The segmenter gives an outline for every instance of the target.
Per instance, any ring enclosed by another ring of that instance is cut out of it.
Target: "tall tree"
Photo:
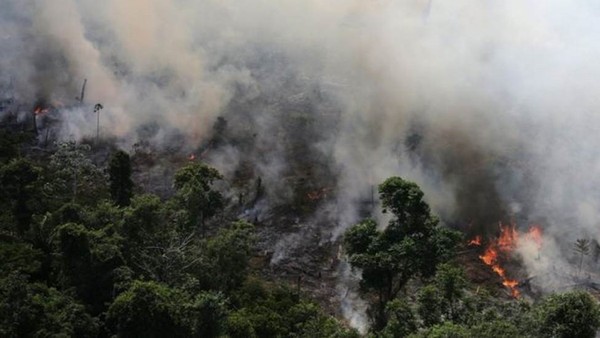
[[[109,176],[111,197],[115,204],[121,207],[128,206],[130,202],[133,192],[133,182],[131,179],[132,168],[131,167],[130,157],[126,152],[119,150],[113,154],[109,166]]]
[[[95,202],[105,196],[106,192],[106,178],[104,174],[86,155],[91,149],[89,145],[77,144],[72,141],[60,143],[56,151],[50,158],[50,170],[48,182],[45,187],[46,194],[56,202],[59,206],[71,200],[73,202]]]
[[[41,169],[24,159],[14,159],[4,166],[0,167],[0,184],[2,188],[0,192],[0,200],[4,206],[8,205],[17,228],[9,230],[16,230],[21,234],[28,230],[31,222],[35,201],[39,199],[38,193],[40,188],[38,181],[40,175]]]
[[[218,180],[222,179],[221,174],[215,169],[200,163],[192,163],[178,170],[175,175],[176,200],[179,201],[188,214],[188,226],[203,228],[205,221],[216,214],[223,206],[223,199],[220,193],[212,188],[213,183]]]
[[[577,239],[573,247],[574,252],[579,256],[578,273],[579,275],[581,272],[584,257],[590,254],[590,241],[587,239]]]
[[[376,221],[366,220],[350,228],[345,235],[345,246],[351,266],[362,270],[361,287],[366,291],[374,291],[377,296],[377,303],[369,310],[376,330],[382,329],[386,324],[385,308],[387,303],[395,297],[410,279],[418,275],[428,278],[434,274],[438,264],[451,258],[454,247],[460,239],[460,233],[438,226],[438,220],[431,215],[429,205],[423,200],[424,194],[416,184],[397,177],[390,177],[379,186],[380,199],[385,212],[389,210],[394,216],[384,231],[378,231]]]

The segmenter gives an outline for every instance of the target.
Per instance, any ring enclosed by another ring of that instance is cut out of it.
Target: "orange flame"
[[[526,235],[526,239],[536,244],[537,249],[540,250],[543,242],[542,237],[543,232],[542,231],[541,226],[533,224],[529,229]]]
[[[39,106],[37,106],[34,110],[34,114],[40,116],[38,115],[42,115],[48,112],[48,109],[43,108]]]
[[[327,196],[327,194],[333,189],[329,188],[324,188],[314,191],[308,193],[307,196],[310,200],[318,200],[323,198]]]
[[[500,224],[500,236],[495,240],[490,242],[483,255],[478,257],[487,265],[490,266],[493,271],[503,279],[502,285],[510,289],[512,296],[516,298],[520,297],[520,293],[517,287],[520,283],[516,280],[514,280],[507,277],[506,270],[501,266],[499,261],[500,253],[505,257],[511,253],[517,246],[519,239],[519,234],[514,224],[508,225],[504,225]],[[533,225],[528,231],[525,238],[532,241],[537,244],[538,249],[541,248],[542,242],[542,229],[537,225]],[[475,239],[470,241],[469,244],[480,242],[478,241],[479,235]]]
[[[490,266],[493,271],[503,279],[502,283],[505,287],[509,288],[513,297],[518,298],[521,294],[517,288],[519,284],[518,280],[509,279],[504,268],[500,264],[499,259],[501,254],[505,258],[515,249],[519,241],[519,233],[516,229],[515,224],[507,225],[500,224],[500,236],[489,244],[485,250],[483,255],[478,256],[486,265]],[[524,236],[525,240],[535,243],[538,250],[540,250],[543,242],[543,236],[542,228],[538,225],[532,225]],[[468,245],[481,245],[481,236],[476,236],[473,240],[469,241]]]
[[[470,247],[471,245],[476,246],[480,246],[482,242],[482,240],[481,236],[478,235],[467,243]]]
[[[501,251],[506,252],[511,252],[515,247],[517,243],[518,239],[518,233],[515,228],[515,225],[504,225],[500,224],[501,234],[497,241],[499,247]]]

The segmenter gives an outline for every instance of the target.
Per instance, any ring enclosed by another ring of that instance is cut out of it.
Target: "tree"
[[[413,311],[409,304],[405,301],[395,299],[387,304],[386,313],[387,311],[388,322],[383,332],[384,336],[388,337],[399,338],[405,337],[417,330],[417,321]]]
[[[378,231],[374,220],[366,220],[350,228],[346,233],[344,239],[345,247],[351,266],[361,269],[361,286],[364,291],[374,291],[377,296],[377,304],[369,310],[376,330],[382,329],[386,323],[385,308],[387,303],[394,298],[410,279],[418,275],[425,278],[431,277],[435,272],[438,264],[446,261],[452,257],[453,251],[461,236],[458,232],[438,226],[438,220],[431,215],[429,207],[423,199],[424,195],[417,185],[397,177],[392,177],[383,182],[379,187],[380,199],[385,212],[391,211],[394,216],[384,231]]]
[[[35,135],[29,132],[15,132],[7,128],[0,128],[0,164],[9,162],[11,160],[20,156],[20,149],[23,144],[34,139]]]
[[[212,189],[214,181],[222,179],[221,174],[215,169],[207,166],[201,163],[192,163],[178,170],[175,175],[176,200],[179,201],[188,214],[188,225],[192,227],[204,226],[205,220],[215,215],[223,206],[223,199],[220,193]]]
[[[115,270],[123,265],[123,259],[120,251],[121,239],[118,235],[110,226],[100,230],[91,230],[80,224],[72,223],[67,223],[57,229],[58,236],[56,245],[59,256],[61,278],[65,287],[74,287],[78,297],[90,305],[91,312],[95,315],[105,310],[105,304],[113,298],[113,289],[115,281]]]
[[[111,197],[115,204],[121,207],[128,206],[133,193],[133,182],[131,179],[131,175],[132,169],[129,155],[126,152],[119,150],[114,153],[110,161],[109,168],[109,176]]]
[[[514,324],[506,320],[498,319],[491,321],[485,321],[481,322],[474,326],[470,328],[470,337],[487,338],[505,338],[522,337],[524,336]]]
[[[316,337],[359,338],[357,331],[346,329],[333,318],[324,314],[322,310],[314,303],[300,298],[295,289],[282,285],[267,284],[250,277],[240,288],[231,293],[231,306],[235,309],[227,318],[226,333],[228,337],[237,338],[267,337],[294,337],[311,338]]]
[[[469,331],[466,327],[449,322],[445,322],[442,324],[440,324],[433,327],[423,335],[416,335],[416,337],[439,338],[470,338],[474,337],[470,335]]]
[[[178,312],[178,308],[183,306],[183,296],[175,290],[158,283],[152,282],[135,281],[129,289],[118,296],[110,306],[107,313],[107,321],[109,325],[119,337],[182,337],[189,336],[189,330],[185,327],[182,316]]]
[[[190,329],[192,337],[220,337],[221,334],[225,327],[226,319],[228,314],[226,297],[222,293],[205,291],[198,295],[188,304],[186,304],[184,308],[186,324]]]
[[[92,149],[87,145],[79,145],[72,141],[58,144],[57,150],[50,158],[50,172],[44,189],[49,199],[54,199],[59,208],[65,202],[95,202],[104,197],[106,190],[106,178],[104,174],[85,154]]]
[[[440,292],[443,303],[443,307],[446,311],[447,317],[453,320],[456,319],[456,303],[461,299],[464,294],[464,289],[467,285],[466,276],[465,278],[464,271],[460,268],[446,263],[440,265],[435,276],[435,284]]]
[[[423,327],[430,327],[440,323],[442,315],[441,306],[442,301],[439,295],[439,291],[435,285],[428,285],[420,289],[417,295],[417,311],[423,323]]]
[[[207,240],[204,245],[204,255],[202,271],[198,271],[204,276],[206,286],[210,288],[225,291],[230,291],[239,287],[244,281],[248,273],[249,261],[251,257],[255,239],[253,225],[244,221],[238,221],[233,223],[231,227],[227,229],[223,229],[214,237]]]
[[[55,289],[39,284],[29,284],[24,275],[12,274],[7,277],[0,279],[0,336],[5,337],[98,337],[98,322],[89,315],[81,304],[76,303],[73,299],[62,294]]]
[[[590,251],[590,241],[587,239],[577,239],[574,245],[573,249],[576,254],[580,256],[579,257],[578,274],[582,273],[581,272],[584,256],[585,256],[589,255]]]
[[[543,301],[536,310],[539,323],[541,336],[546,337],[557,337],[561,338],[578,337],[583,338],[596,336],[596,332],[600,326],[600,309],[598,303],[591,295],[586,292],[580,291],[574,291],[561,294],[552,295]]]
[[[41,169],[24,159],[14,159],[4,166],[0,167],[0,195],[3,206],[9,206],[16,228],[17,233],[22,235],[29,229],[33,214],[38,203],[40,187],[38,183],[41,171]]]

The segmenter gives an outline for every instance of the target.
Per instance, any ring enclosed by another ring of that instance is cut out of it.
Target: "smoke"
[[[207,159],[230,177],[259,177],[270,201],[298,199],[298,186],[333,189],[339,222],[330,230],[334,239],[361,216],[360,206],[370,199],[373,186],[396,174],[419,183],[433,209],[445,222],[470,232],[491,233],[499,220],[513,219],[523,226],[532,222],[541,223],[549,240],[547,259],[524,259],[529,271],[546,274],[569,261],[571,244],[576,237],[600,240],[597,223],[600,200],[599,113],[598,89],[600,45],[597,41],[599,6],[590,1],[579,2],[489,1],[463,0],[355,1],[179,0],[175,1],[7,0],[0,11],[0,96],[32,105],[40,100],[64,106],[62,132],[67,137],[88,137],[95,129],[91,105],[103,103],[101,132],[116,136],[129,147],[154,123],[160,127],[148,139],[159,146],[181,141],[178,150],[209,149]],[[83,106],[76,103],[84,78],[88,79]],[[219,115],[227,120],[227,129],[212,128]],[[205,146],[220,135],[225,140]]]

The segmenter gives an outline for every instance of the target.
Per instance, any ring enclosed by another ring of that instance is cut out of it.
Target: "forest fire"
[[[483,254],[479,256],[480,260],[490,267],[496,274],[502,278],[502,283],[505,287],[509,288],[513,297],[518,298],[520,293],[517,287],[520,283],[516,280],[508,278],[505,268],[501,265],[501,261],[508,260],[519,242],[519,234],[514,224],[508,225],[504,225],[500,224],[500,235],[497,239],[490,241]],[[533,224],[525,235],[525,239],[534,242],[539,251],[542,244],[542,231],[541,227]],[[469,242],[468,245],[481,245],[481,237],[477,236]]]
[[[467,245],[472,246],[481,246],[482,242],[482,240],[481,236],[478,235],[467,243],[469,244]]]
[[[34,114],[37,116],[42,115],[48,112],[49,110],[46,108],[42,108],[41,106],[37,106],[34,110]]]
[[[534,243],[535,243],[537,249],[540,250],[542,246],[542,230],[540,226],[538,225],[532,225],[528,231],[527,235],[526,233],[526,238]]]
[[[328,193],[333,189],[330,188],[321,188],[323,189],[316,190],[308,193],[307,196],[311,201],[319,200],[326,197]]]

